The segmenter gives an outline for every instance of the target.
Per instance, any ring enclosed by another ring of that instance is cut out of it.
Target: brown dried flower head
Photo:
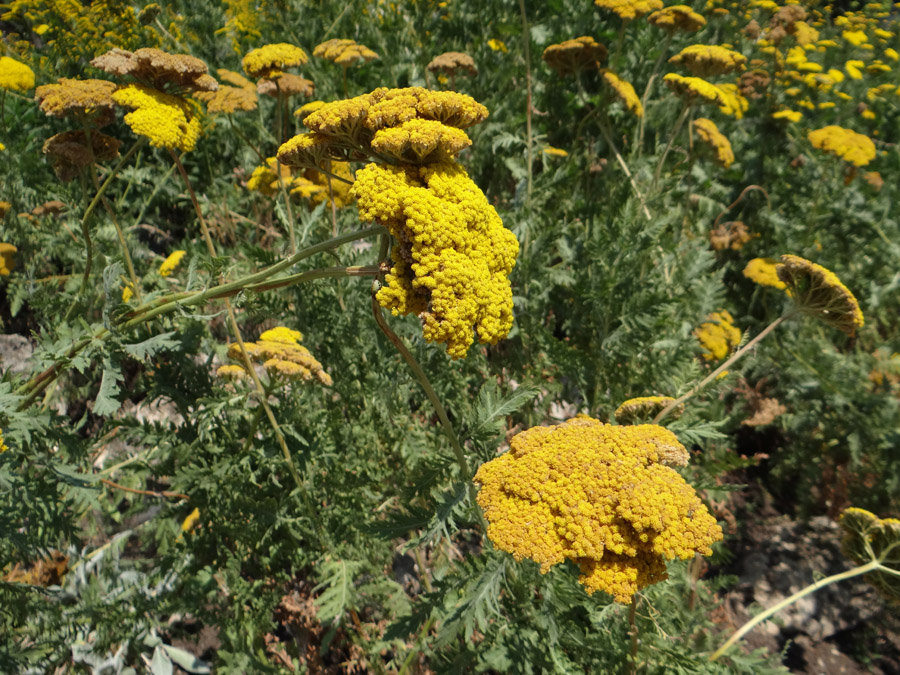
[[[120,141],[110,136],[97,132],[90,134],[90,147],[87,141],[85,132],[81,130],[75,130],[54,135],[43,144],[43,154],[52,159],[54,168],[60,180],[67,182],[76,177],[83,168],[88,166],[93,162],[99,162],[108,161],[118,156]]]
[[[257,90],[260,95],[266,95],[272,97],[277,97],[279,93],[285,96],[290,96],[301,95],[305,97],[312,97],[315,93],[315,86],[313,82],[300,76],[288,73],[280,73],[278,74],[273,74],[271,78],[260,80],[257,85]]]
[[[547,64],[561,75],[574,75],[578,70],[597,68],[601,62],[607,59],[607,49],[601,44],[596,42],[592,36],[582,36],[574,39],[567,40],[561,43],[548,46],[543,52],[542,57]]]
[[[92,60],[92,65],[108,73],[121,76],[130,76],[141,82],[161,91],[180,93],[198,91],[215,91],[218,87],[217,81],[209,75],[206,64],[198,58],[184,54],[172,54],[156,48],[142,48],[133,52],[126,50],[115,48]]]
[[[742,249],[744,245],[753,239],[755,235],[749,232],[747,226],[741,221],[732,221],[734,222],[724,223],[719,225],[709,233],[710,242],[714,250],[738,250]]]
[[[70,116],[91,117],[93,126],[99,127],[112,122],[116,105],[111,96],[116,87],[114,82],[96,79],[80,79],[60,78],[57,84],[44,85],[36,88],[35,99],[43,113],[52,117],[63,117]]]
[[[477,75],[477,70],[473,58],[467,54],[460,52],[446,52],[433,58],[431,62],[427,65],[427,69],[432,72],[442,72],[449,75],[455,75],[460,72],[463,71],[472,76]]]
[[[769,74],[765,70],[755,69],[741,74],[738,87],[741,95],[748,99],[759,99],[764,96],[771,80]]]

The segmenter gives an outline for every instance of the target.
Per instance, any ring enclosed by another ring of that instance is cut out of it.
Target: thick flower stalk
[[[582,570],[580,580],[589,594],[601,589],[621,603],[629,603],[636,591],[667,578],[666,560],[692,558],[696,553],[711,555],[711,545],[723,537],[719,526],[689,484],[671,466],[686,466],[689,456],[672,432],[655,425],[611,426],[582,415],[557,426],[532,428],[513,437],[510,451],[481,466],[473,479],[481,486],[477,499],[488,521],[487,535],[498,548],[512,554],[518,560],[529,558],[540,564],[542,573],[569,558]]]

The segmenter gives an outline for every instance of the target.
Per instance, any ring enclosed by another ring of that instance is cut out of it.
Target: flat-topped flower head
[[[236,112],[257,110],[258,98],[255,85],[251,90],[241,87],[220,85],[216,92],[198,92],[192,97],[205,103],[207,112],[213,115],[220,114],[232,114]]]
[[[301,95],[309,98],[315,94],[315,86],[313,82],[300,76],[289,73],[276,73],[270,78],[265,78],[260,80],[257,85],[257,90],[259,94],[273,97],[282,96],[292,96]]]
[[[464,358],[476,335],[481,343],[494,344],[507,335],[512,325],[512,292],[508,277],[514,265],[519,246],[515,236],[504,227],[496,211],[460,165],[453,161],[419,166],[398,166],[370,164],[358,172],[351,193],[356,196],[360,220],[379,222],[387,228],[397,242],[391,253],[392,267],[376,297],[379,303],[396,315],[414,313],[421,319],[425,341],[447,344],[447,353],[454,359]]]
[[[44,114],[54,117],[76,116],[84,119],[89,118],[92,126],[99,127],[111,122],[116,104],[112,97],[117,84],[105,80],[60,78],[56,84],[42,85],[35,90],[35,99]]]
[[[608,69],[601,69],[601,80],[617,99],[623,103],[628,111],[639,117],[643,117],[643,108],[640,100],[631,84]]]
[[[669,59],[669,63],[680,65],[686,68],[694,75],[700,77],[706,77],[728,73],[743,69],[747,59],[741,54],[732,50],[716,45],[705,45],[699,44],[689,46]]]
[[[379,130],[375,134],[371,142],[371,147],[382,155],[391,156],[402,162],[412,164],[429,164],[453,158],[463,149],[471,145],[471,140],[464,131],[444,124],[435,120],[412,119],[397,126]]]
[[[707,360],[722,360],[732,352],[740,343],[742,334],[740,330],[733,324],[734,320],[729,312],[724,310],[710,314],[707,321],[703,323],[696,329],[695,334],[705,351],[703,357]]]
[[[665,4],[660,0],[594,0],[594,4],[598,7],[612,12],[616,14],[624,20],[632,20],[643,16],[654,11],[662,9]]]
[[[547,47],[542,54],[543,59],[549,67],[562,76],[572,75],[582,70],[599,68],[600,63],[607,59],[607,49],[590,36],[582,36],[574,39],[567,40],[559,44],[553,44]]]
[[[696,553],[711,555],[710,545],[722,538],[722,531],[694,491],[670,465],[685,465],[688,455],[673,433],[658,425],[611,426],[582,415],[557,426],[531,428],[512,437],[510,451],[481,466],[473,479],[480,487],[477,499],[488,522],[487,534],[496,547],[512,554],[517,561],[527,557],[541,565],[542,574],[568,558],[581,568],[580,580],[589,594],[601,589],[619,602],[627,604],[638,590],[666,578],[665,560],[692,558]]]
[[[321,363],[301,344],[302,332],[279,326],[262,333],[256,342],[245,342],[244,347],[252,363],[262,365],[270,377],[284,381],[316,379],[325,386],[330,386],[333,382],[331,376],[325,372]],[[223,367],[219,369],[220,376],[238,380],[241,376],[233,369],[238,368],[244,370],[243,355],[239,345],[235,343],[229,346],[228,357],[237,363],[224,372]]]
[[[431,62],[427,65],[427,69],[431,72],[437,72],[452,75],[463,73],[473,76],[478,74],[474,61],[468,54],[460,52],[445,52],[433,58]]]
[[[314,101],[311,101],[301,106],[294,111],[294,116],[301,118],[301,121],[305,122],[305,118],[323,107],[327,104],[319,99]]]
[[[31,68],[25,64],[7,56],[0,56],[0,89],[5,89],[23,92],[31,90],[35,84],[35,75]]]
[[[58,178],[63,182],[67,182],[77,177],[83,169],[94,163],[109,161],[117,157],[119,153],[120,141],[108,135],[95,131],[90,134],[90,145],[84,130],[74,130],[54,135],[44,143],[42,151],[51,161]]]
[[[231,86],[256,92],[256,84],[239,73],[224,68],[220,68],[215,72],[220,80]]]
[[[133,109],[123,118],[133,132],[149,139],[151,146],[186,151],[193,150],[201,132],[201,126],[196,108],[197,104],[143,85],[128,85],[114,92],[113,98],[118,104]]]
[[[729,167],[735,162],[735,157],[730,143],[726,137],[720,132],[714,122],[706,118],[698,118],[692,122],[693,129],[697,132],[698,137],[712,152],[715,158],[716,163],[725,168]]]
[[[808,139],[814,147],[834,155],[857,167],[867,165],[876,157],[876,149],[872,140],[867,136],[846,128],[834,125],[829,126],[809,132]]]
[[[243,57],[242,64],[245,73],[253,78],[271,78],[273,74],[281,72],[289,68],[297,67],[307,63],[308,58],[305,52],[299,47],[286,43],[276,43],[267,45],[250,51]]]
[[[676,399],[666,396],[649,396],[629,399],[625,401],[615,410],[614,415],[617,423],[624,425],[649,421]],[[684,410],[684,404],[680,404],[668,414],[671,419],[676,419],[682,415]],[[670,465],[686,465],[689,458],[685,452],[683,464],[669,462]]]
[[[893,518],[880,519],[870,512],[860,508],[850,507],[843,512],[839,522],[844,534],[841,547],[844,555],[857,564],[862,565],[878,560],[885,569],[878,569],[863,577],[889,602],[895,605],[900,604],[900,520]]]
[[[672,34],[676,32],[696,32],[706,25],[706,21],[704,17],[693,11],[688,5],[673,5],[654,12],[648,16],[648,22]]]
[[[749,279],[760,285],[773,287],[782,290],[786,290],[786,284],[779,279],[776,268],[778,263],[775,259],[769,258],[754,258],[748,262],[743,271],[743,275]]]
[[[665,74],[663,79],[666,85],[675,93],[689,103],[713,103],[721,106],[725,104],[725,100],[721,91],[713,84],[698,77],[684,77],[674,73]]]
[[[217,80],[208,74],[208,68],[202,60],[186,54],[172,54],[156,48],[142,48],[133,52],[123,49],[115,48],[90,61],[93,66],[111,74],[132,77],[148,87],[178,95],[199,91],[215,91],[218,86]]]
[[[824,322],[852,336],[856,330],[864,325],[864,318],[857,300],[851,291],[829,270],[806,259],[793,255],[781,255],[782,262],[776,266],[777,276],[786,286],[790,296],[799,310]]]
[[[313,55],[333,62],[345,68],[355,64],[364,64],[376,59],[380,58],[378,54],[364,45],[359,44],[351,39],[330,39],[316,46],[313,51]]]

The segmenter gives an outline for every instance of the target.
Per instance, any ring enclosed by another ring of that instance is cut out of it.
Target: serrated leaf
[[[178,341],[170,339],[176,332],[173,331],[157,335],[138,343],[123,345],[124,350],[131,356],[138,360],[143,360],[155,354],[160,351],[172,349],[180,345]]]
[[[445,492],[438,500],[437,507],[426,528],[420,536],[410,540],[403,550],[408,550],[432,541],[440,537],[449,537],[451,530],[455,530],[456,518],[462,514],[461,506],[466,503],[468,494],[468,484],[459,481],[450,490]]]
[[[504,555],[496,555],[489,558],[481,569],[469,579],[464,588],[462,597],[453,610],[444,621],[438,632],[436,646],[443,646],[452,641],[462,629],[466,641],[470,640],[475,629],[484,627],[490,614],[495,616],[499,615],[498,599],[505,578],[508,557]]]
[[[320,576],[323,581],[314,588],[314,592],[322,591],[315,601],[318,619],[323,623],[332,622],[339,623],[341,618],[347,610],[354,607],[356,592],[353,582],[354,575],[362,567],[363,563],[356,561],[338,559],[322,563]]]
[[[504,398],[498,397],[494,384],[485,384],[480,390],[477,403],[476,430],[485,430],[501,418],[516,411],[540,393],[537,387],[520,386],[508,396]]]
[[[75,487],[88,488],[94,488],[99,477],[91,474],[84,474],[79,472],[74,468],[67,465],[56,463],[50,464],[53,471],[66,483]]]
[[[118,385],[124,378],[118,366],[107,362],[104,367],[100,388],[93,409],[94,413],[101,416],[107,416],[113,414],[121,407],[121,403],[115,396],[121,391]]]

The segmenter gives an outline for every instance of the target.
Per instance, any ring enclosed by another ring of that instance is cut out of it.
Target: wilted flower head
[[[727,249],[736,250],[741,250],[745,244],[752,240],[755,235],[750,232],[744,222],[740,221],[731,221],[733,222],[723,223],[718,225],[709,232],[709,240],[714,250],[723,250]]]
[[[0,56],[0,89],[6,89],[16,91],[27,91],[33,88],[35,83],[35,75],[31,68],[25,64],[6,56]]]
[[[864,325],[864,318],[858,302],[853,294],[840,280],[836,275],[827,269],[810,261],[795,255],[781,255],[782,261],[776,268],[778,277],[787,287],[788,292],[799,310],[824,322],[852,336],[856,330]]]
[[[133,109],[133,112],[126,114],[124,119],[134,133],[148,138],[152,146],[157,147],[189,151],[193,150],[201,132],[200,120],[196,113],[197,104],[143,85],[128,85],[114,92],[113,99],[119,104]]]
[[[531,428],[512,437],[510,451],[481,466],[473,479],[481,486],[477,499],[489,523],[487,533],[496,547],[512,554],[518,560],[529,558],[540,564],[543,573],[568,558],[580,567],[580,580],[589,594],[601,590],[613,596],[617,602],[627,603],[639,589],[667,578],[665,560],[711,554],[710,545],[722,538],[722,531],[694,491],[670,465],[685,465],[688,455],[673,433],[658,425],[611,426],[582,415],[557,426]]]
[[[601,69],[601,80],[626,107],[632,113],[639,117],[643,117],[643,108],[640,100],[631,84],[624,80],[608,69]]]
[[[734,319],[729,312],[724,310],[710,314],[707,321],[703,323],[696,329],[695,334],[703,347],[706,351],[703,355],[706,360],[722,360],[734,349],[740,344],[742,333],[733,323]]]
[[[663,80],[670,89],[689,103],[712,103],[723,105],[725,101],[721,91],[713,84],[698,77],[685,77],[672,73],[664,75]]]
[[[699,44],[686,47],[680,52],[669,59],[669,63],[684,66],[695,76],[706,77],[727,73],[742,69],[746,61],[746,57],[735,51],[716,45],[706,45]]]
[[[615,421],[622,425],[631,424],[651,420],[676,399],[666,396],[650,396],[648,397],[639,397],[626,400],[614,411]],[[684,403],[673,409],[669,415],[672,419],[676,419],[682,415],[684,410]],[[683,466],[687,464],[688,457],[685,452],[683,464],[678,461],[664,462],[670,465],[678,465]]]
[[[305,64],[308,60],[306,53],[299,47],[286,43],[277,43],[263,46],[247,53],[242,60],[243,69],[252,78],[271,78],[273,74],[281,72],[288,68],[296,67]]]
[[[782,290],[786,289],[786,284],[779,279],[776,268],[778,262],[770,258],[754,258],[748,262],[743,271],[744,276],[749,279],[760,285],[773,287]]]
[[[454,75],[462,71],[473,76],[477,75],[477,71],[473,58],[467,54],[460,52],[446,52],[433,58],[431,62],[427,65],[427,69],[432,72],[442,72],[450,75]]]
[[[714,154],[716,162],[725,169],[729,167],[735,162],[735,157],[730,143],[726,137],[719,132],[718,128],[713,121],[706,118],[698,118],[692,122],[693,129],[697,132],[698,138],[710,148]]]
[[[378,54],[364,45],[359,44],[351,39],[331,39],[316,46],[313,51],[313,55],[333,62],[345,68],[355,63],[363,64],[379,58]]]
[[[648,17],[648,22],[670,33],[681,32],[695,32],[707,24],[705,18],[692,10],[688,5],[673,5],[654,12]]]
[[[257,90],[259,94],[274,97],[279,95],[288,96],[301,95],[307,97],[315,95],[315,86],[313,82],[300,76],[289,73],[275,73],[269,78],[265,78],[260,80],[257,85]]]
[[[90,146],[84,130],[74,130],[54,135],[43,144],[43,154],[50,158],[58,178],[64,182],[68,182],[79,175],[80,170],[95,162],[102,162],[111,160],[118,156],[120,141],[110,136],[95,131],[90,134]]]
[[[869,137],[846,128],[834,125],[829,126],[809,132],[808,137],[813,147],[817,148],[834,155],[857,167],[866,165],[876,157],[876,149],[874,143]]]
[[[73,116],[90,117],[94,127],[99,127],[112,121],[116,105],[112,95],[116,88],[116,83],[97,79],[87,79],[83,80],[66,78],[60,78],[57,84],[44,85],[36,88],[35,99],[39,104],[40,109],[48,116],[59,117]]]
[[[598,68],[600,63],[607,59],[607,49],[590,36],[582,36],[574,39],[567,40],[559,44],[553,44],[547,47],[541,55],[548,66],[563,76],[572,75],[581,70]]]
[[[878,560],[885,569],[878,569],[864,577],[889,602],[895,605],[900,603],[900,520],[893,518],[880,519],[870,512],[859,508],[851,507],[843,512],[839,522],[844,534],[842,549],[845,555],[857,564],[863,565]]]
[[[172,54],[156,48],[142,48],[133,52],[126,50],[115,48],[92,60],[92,65],[111,74],[122,76],[130,76],[151,88],[179,95],[185,93],[199,91],[215,91],[218,86],[216,79],[209,75],[206,64],[198,58],[184,54]]]
[[[599,7],[613,12],[625,20],[632,20],[643,16],[649,13],[663,8],[663,4],[662,0],[594,0],[594,4]]]

